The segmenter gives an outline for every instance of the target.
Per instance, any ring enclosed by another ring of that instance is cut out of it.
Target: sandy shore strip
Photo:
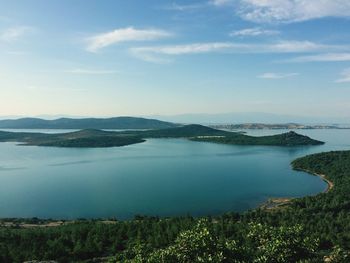
[[[258,207],[259,209],[270,210],[278,208],[281,208],[289,203],[294,198],[290,198],[286,197],[284,198],[278,197],[280,198],[269,198],[268,200]]]
[[[327,183],[327,188],[322,192],[327,193],[330,191],[330,190],[334,188],[334,183],[328,179],[327,180],[327,176],[323,174],[319,174],[305,169],[296,169],[294,170],[303,172],[316,176],[320,177],[323,181]]]
[[[85,220],[81,221],[77,220],[68,220],[62,221],[64,220],[54,220],[46,222],[40,223],[29,223],[25,222],[25,220],[22,222],[17,222],[9,221],[3,220],[5,221],[0,221],[0,227],[22,228],[38,228],[57,227],[74,223],[81,222],[85,222]],[[117,222],[118,221],[110,220],[100,220],[97,222],[105,224],[116,224]]]
[[[292,202],[290,201],[297,198],[292,198],[284,197],[286,198],[280,197],[278,198],[269,198],[268,200],[258,207],[258,208],[263,209],[270,210],[283,207],[289,203]],[[326,175],[322,174],[319,174],[308,170],[300,169],[296,169],[294,170],[303,172],[316,176],[320,177],[323,181],[327,183],[327,187],[323,192],[323,193],[327,193],[334,188],[334,183],[328,179],[327,179]]]

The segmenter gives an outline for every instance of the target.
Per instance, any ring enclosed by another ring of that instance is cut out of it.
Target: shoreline
[[[320,177],[325,183],[326,181],[327,187],[322,193],[327,193],[334,188],[334,183],[328,179],[326,175],[324,174],[319,174],[306,169],[296,168],[293,167],[294,170],[307,173],[312,175]]]
[[[0,227],[15,227],[24,228],[47,227],[55,227],[60,226],[79,221],[80,220],[46,220],[44,219],[42,223],[31,223],[25,222],[2,221],[0,217]],[[272,210],[285,207],[294,199],[304,198],[302,197],[276,197],[270,198],[264,202],[254,209]],[[327,184],[327,188],[321,192],[316,194],[317,195],[323,193],[327,193],[334,188],[334,183],[328,179],[326,175],[313,172],[309,170],[298,168],[293,168],[295,171],[304,172],[314,176],[318,176]],[[101,223],[106,223],[108,224],[117,222],[118,221],[108,220],[100,220]]]
[[[95,221],[104,224],[115,224],[119,221],[117,220],[109,219],[105,219],[97,220],[93,219],[89,220],[89,219],[84,220],[86,219],[80,220],[82,219],[63,220],[57,219],[58,220],[52,219],[40,219],[40,222],[30,222],[30,219],[22,218],[16,218],[16,221],[8,219],[8,220],[0,218],[0,227],[11,228],[29,229],[30,228],[44,228],[57,227],[76,223],[81,222],[86,222]]]
[[[270,198],[259,206],[256,208],[259,209],[271,210],[286,206],[288,204],[294,199],[303,198],[303,197],[277,197],[273,198]],[[293,168],[295,171],[304,172],[314,176],[316,176],[322,179],[327,185],[326,189],[319,193],[315,194],[316,195],[323,193],[327,193],[334,188],[334,183],[328,179],[326,175],[324,174],[319,174],[315,172],[313,172],[309,170],[298,168]],[[313,196],[315,195],[310,195]]]

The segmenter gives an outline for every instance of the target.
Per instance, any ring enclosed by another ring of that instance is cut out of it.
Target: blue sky
[[[13,115],[32,116],[44,114],[61,114],[82,116],[155,115],[168,115],[188,113],[260,112],[305,116],[350,117],[350,0],[231,0],[175,1],[155,0],[139,1],[95,0],[24,0],[10,1],[0,0],[0,115]]]

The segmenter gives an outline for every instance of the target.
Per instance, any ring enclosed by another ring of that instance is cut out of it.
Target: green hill
[[[159,129],[177,127],[178,125],[173,123],[161,121],[161,120],[132,117],[115,117],[111,118],[86,118],[78,119],[66,118],[62,118],[54,120],[47,120],[36,118],[24,118],[13,120],[0,120],[0,128],[15,129]]]
[[[201,141],[217,143],[239,145],[260,145],[283,146],[289,146],[312,145],[317,145],[324,144],[324,142],[312,139],[307,136],[301,135],[292,131],[285,133],[276,135],[255,137],[256,136],[250,136],[238,133],[230,133],[229,135],[221,137],[197,137],[190,139],[196,141]]]
[[[134,136],[123,135],[117,132],[106,131],[90,129],[74,132],[68,133],[52,134],[36,133],[6,132],[0,131],[0,141],[8,141],[19,142],[23,145],[32,145],[43,146],[62,147],[108,147],[123,146],[138,143],[146,141],[137,136],[133,135]]]
[[[41,146],[64,147],[86,148],[107,147],[111,147],[124,146],[132,144],[144,142],[145,140],[137,137],[131,136],[130,137],[124,136],[106,136],[102,137],[94,136],[84,137],[69,139],[56,140],[43,142],[35,145]]]
[[[172,128],[141,131],[123,131],[119,132],[98,130],[94,129],[88,129],[67,133],[54,134],[34,133],[8,132],[0,131],[0,141],[10,141],[21,142],[28,145],[67,147],[108,147],[121,146],[130,144],[143,142],[146,138],[187,138],[194,141],[211,142],[216,143],[240,145],[260,145],[283,146],[316,145],[324,143],[293,132],[276,135],[258,137],[248,136],[243,134],[218,130],[200,125],[187,125],[185,126]]]
[[[189,138],[197,136],[222,136],[227,135],[232,133],[228,132],[227,132],[219,130],[205,126],[194,124],[190,124],[192,125],[187,125],[179,127],[164,129],[159,130],[155,130],[141,131],[132,132],[130,133],[137,134],[142,137],[145,138]]]

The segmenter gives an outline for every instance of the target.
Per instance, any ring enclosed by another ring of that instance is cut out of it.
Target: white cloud
[[[267,72],[269,73],[264,73],[256,77],[259,77],[257,78],[270,79],[281,79],[293,77],[299,75],[298,73],[277,73]]]
[[[0,40],[7,42],[11,42],[15,41],[19,39],[26,34],[34,32],[36,30],[32,27],[26,26],[15,26],[17,27],[12,27],[7,29],[2,32],[0,32]]]
[[[350,82],[350,68],[348,68],[344,70],[340,73],[341,77],[335,81],[338,83]]]
[[[166,31],[157,29],[136,29],[132,27],[128,27],[126,28],[122,28],[90,37],[87,39],[88,45],[86,49],[91,52],[95,52],[102,48],[115,44],[123,42],[132,41],[145,41],[156,40],[168,37],[170,37],[172,34]]]
[[[151,62],[162,63],[166,63],[171,61],[159,55],[167,55],[169,56],[195,54],[219,52],[228,51],[234,47],[240,48],[238,47],[244,48],[245,45],[236,44],[221,42],[214,42],[210,43],[199,43],[179,45],[159,46],[142,47],[130,48],[130,52],[136,57],[143,60]]]
[[[284,61],[286,62],[333,62],[350,61],[350,53],[324,53],[326,54],[321,54],[305,56],[301,56]]]
[[[279,42],[268,46],[271,51],[287,53],[289,52],[293,53],[294,52],[308,52],[323,51],[321,50],[344,48],[342,47],[332,45],[328,45],[320,44],[309,41],[281,41]]]
[[[163,46],[141,47],[131,48],[130,50],[135,53],[154,53],[170,55],[178,55],[191,54],[206,53],[225,50],[225,49],[229,49],[235,46],[239,47],[244,45],[221,42],[213,42],[211,43],[201,43],[189,44],[179,45]]]
[[[262,35],[269,36],[279,34],[280,32],[276,30],[268,30],[257,27],[253,28],[248,28],[231,32],[229,35],[233,37],[239,36],[237,37],[255,36],[264,36]]]
[[[222,6],[233,3],[235,1],[231,0],[210,0],[209,3],[216,6]]]
[[[97,70],[87,69],[75,68],[77,69],[73,69],[65,71],[66,73],[77,74],[94,75],[100,75],[113,74],[118,73],[117,71],[109,70]]]
[[[234,3],[237,0],[207,0],[209,1],[200,2],[189,4],[179,4],[175,2],[162,8],[163,9],[167,10],[182,11],[188,11],[205,8],[207,7],[214,6],[221,7],[230,4]]]
[[[187,11],[199,9],[204,7],[206,5],[201,3],[195,4],[178,4],[174,2],[170,5],[163,7],[162,9],[166,10],[183,11]]]
[[[237,43],[229,42],[219,42],[199,43],[178,45],[158,46],[136,47],[128,49],[133,55],[141,59],[154,62],[161,61],[165,61],[163,56],[187,55],[191,54],[212,53],[249,53],[253,54],[260,53],[298,53],[317,52],[337,50],[350,49],[350,47],[327,45],[319,44],[308,41],[280,41],[275,43],[265,44]]]
[[[158,52],[158,55],[156,51],[146,50],[142,48],[133,48],[129,49],[130,53],[135,57],[141,60],[154,63],[161,64],[167,64],[172,62],[172,60],[167,57],[161,56],[160,56]]]
[[[228,5],[234,4],[234,9],[243,19],[259,23],[264,22],[286,22],[286,23],[303,21],[327,17],[350,17],[350,0],[211,0],[211,3],[216,6],[220,6],[224,7]]]
[[[181,5],[174,3],[166,9],[182,11],[201,8],[207,6],[212,6],[226,8],[230,7],[237,15],[246,20],[261,23],[288,23],[304,21],[328,17],[342,17],[346,18],[350,17],[350,0],[207,0],[209,1],[195,4]]]

